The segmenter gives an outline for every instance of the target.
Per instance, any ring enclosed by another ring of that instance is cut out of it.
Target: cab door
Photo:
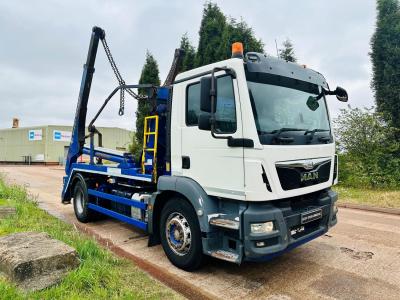
[[[198,120],[201,113],[200,108],[200,78],[191,81],[186,85],[185,100],[185,107],[183,110],[181,133],[182,175],[191,178],[199,183],[209,195],[241,200],[245,200],[244,187],[244,177],[243,148],[237,147],[229,147],[226,138],[220,139],[212,136],[210,131],[200,130],[198,127]],[[229,75],[221,75],[217,77],[217,90],[216,129],[218,137],[224,137],[243,138],[241,118],[240,103],[237,81]]]

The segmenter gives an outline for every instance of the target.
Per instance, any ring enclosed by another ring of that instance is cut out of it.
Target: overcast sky
[[[0,128],[11,127],[13,117],[20,117],[20,126],[44,125],[49,124],[72,125],[78,96],[83,65],[85,61],[92,27],[96,25],[105,29],[110,48],[126,82],[137,83],[145,56],[146,49],[153,53],[159,64],[161,80],[164,80],[172,61],[174,49],[179,45],[180,38],[186,31],[194,45],[198,44],[198,34],[204,1],[173,0],[165,1],[95,1],[70,1],[14,1],[0,0]],[[238,19],[242,17],[254,30],[256,36],[262,39],[267,53],[275,55],[275,39],[280,43],[288,37],[293,41],[299,62],[323,73],[332,89],[338,85],[348,89],[351,106],[372,106],[374,102],[370,87],[371,75],[371,65],[368,53],[370,49],[370,38],[374,30],[376,13],[374,0],[338,0],[332,1],[312,0],[292,1],[288,0],[244,1],[215,1],[225,14]],[[92,117],[108,94],[117,84],[100,45],[99,47],[88,113]],[[127,97],[125,116],[118,117],[118,98],[117,96],[99,121],[99,125],[134,128],[136,104],[134,100]],[[330,96],[329,105],[333,115],[347,106]]]

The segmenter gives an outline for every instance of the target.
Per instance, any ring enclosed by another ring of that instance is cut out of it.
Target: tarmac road
[[[190,273],[178,269],[169,263],[160,246],[148,248],[146,236],[142,233],[125,224],[109,220],[84,225],[103,239],[109,240],[120,249],[134,257],[139,257],[148,265],[152,266],[162,274],[156,277],[161,278],[166,274],[175,281],[173,287],[179,286],[190,287],[200,294],[191,296],[190,291],[183,294],[192,299],[200,297],[218,299],[361,299],[400,299],[400,216],[349,209],[339,208],[338,224],[329,233],[278,258],[266,263],[245,263],[240,266],[212,259],[201,271]],[[0,172],[5,173],[10,181],[25,185],[33,195],[37,195],[40,206],[55,215],[69,222],[76,222],[72,205],[63,205],[59,202],[62,183],[63,169],[56,167],[32,166],[0,166]]]

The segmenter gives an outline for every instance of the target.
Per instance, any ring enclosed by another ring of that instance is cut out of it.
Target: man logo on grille
[[[301,182],[302,182],[318,179],[319,177],[319,176],[318,172],[305,172],[301,174]]]

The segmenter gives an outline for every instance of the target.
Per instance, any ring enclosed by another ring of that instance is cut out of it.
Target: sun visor
[[[267,73],[292,78],[311,83],[316,84],[325,88],[326,89],[330,89],[323,75],[313,70],[308,68],[304,65],[301,65],[272,57],[270,57],[260,53],[248,52],[246,55],[246,68],[248,72],[254,72]]]

